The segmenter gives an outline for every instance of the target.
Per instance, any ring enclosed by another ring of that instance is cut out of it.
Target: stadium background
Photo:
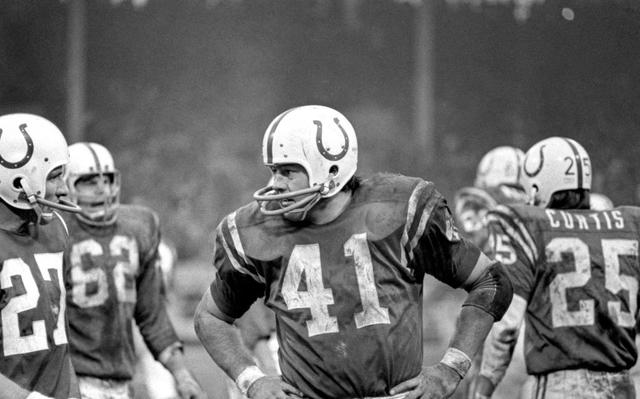
[[[413,131],[415,70],[415,17],[417,0],[135,0],[87,1],[86,60],[86,106],[84,140],[100,142],[110,148],[123,175],[123,201],[145,203],[161,213],[165,236],[175,243],[180,257],[172,306],[190,358],[196,363],[197,373],[213,398],[221,398],[217,368],[195,345],[191,322],[194,307],[210,277],[211,234],[222,216],[251,199],[251,192],[265,184],[269,174],[260,161],[261,134],[273,117],[291,106],[315,103],[339,108],[355,125],[360,144],[360,175],[383,169],[432,179],[448,199],[460,187],[472,183],[478,161],[485,152],[498,145],[514,145],[525,149],[541,138],[553,135],[569,136],[581,142],[591,154],[594,171],[594,190],[608,194],[616,204],[640,204],[639,144],[640,106],[640,7],[636,2],[617,0],[570,1],[432,0],[433,64],[434,148],[421,148]],[[4,0],[0,6],[0,113],[27,111],[43,114],[64,128],[68,2],[53,0]],[[425,362],[438,360],[454,322],[443,315],[455,314],[462,293],[444,295],[440,284],[428,280],[425,290]],[[502,389],[517,389],[517,381]]]

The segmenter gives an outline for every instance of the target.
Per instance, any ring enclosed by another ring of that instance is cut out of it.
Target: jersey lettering
[[[310,336],[339,332],[337,318],[329,315],[328,305],[334,304],[332,289],[324,287],[322,280],[322,269],[320,257],[320,248],[318,244],[298,245],[294,247],[286,269],[282,287],[282,294],[288,309],[310,308],[311,320],[307,320],[307,329]],[[355,313],[354,318],[357,329],[376,324],[390,324],[388,309],[380,306],[374,278],[372,261],[366,238],[366,233],[352,235],[344,245],[344,256],[353,258],[363,312]],[[306,291],[300,291],[299,287],[304,271]]]
[[[130,237],[116,234],[110,241],[107,254],[100,243],[93,239],[89,239],[73,244],[70,255],[71,269],[71,278],[73,283],[72,300],[77,306],[85,308],[103,305],[109,297],[108,276],[109,271],[101,266],[105,259],[113,258],[117,260],[112,271],[118,301],[122,303],[136,303],[135,277],[139,266],[138,257],[138,249],[136,241]],[[85,257],[89,259],[84,261]]]
[[[4,261],[0,277],[0,288],[4,290],[12,288],[18,290],[20,286],[14,286],[14,281],[20,281],[24,292],[12,297],[1,311],[3,356],[9,356],[29,353],[48,349],[47,334],[45,320],[34,320],[31,325],[31,332],[27,335],[22,334],[19,321],[20,313],[36,309],[41,293],[29,265],[19,258],[12,258]],[[53,332],[53,338],[55,345],[67,344],[67,339],[65,327],[65,290],[62,277],[62,252],[58,253],[35,254],[34,256],[43,280],[50,281],[56,285],[60,294],[57,309],[52,309],[57,315],[57,320]],[[55,273],[56,282],[52,277],[51,271]]]

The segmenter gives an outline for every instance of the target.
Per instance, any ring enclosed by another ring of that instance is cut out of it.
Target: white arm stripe
[[[238,231],[236,223],[236,212],[234,212],[228,216],[228,222],[229,232],[233,241],[234,246],[239,256],[241,257],[245,264],[252,264],[246,256]]]
[[[414,189],[409,199],[408,204],[405,226],[401,239],[400,245],[401,249],[401,264],[406,268],[408,264],[407,257],[405,250],[406,246],[409,241],[409,230],[412,225],[414,220],[419,198],[422,191],[427,184],[425,181],[421,181]]]
[[[242,259],[237,259],[235,255],[229,246],[226,240],[222,231],[219,231],[218,233],[227,257],[234,268],[239,272],[250,276],[256,281],[261,283],[265,282],[264,278],[256,273],[251,272],[241,264]],[[225,223],[220,223],[221,228]],[[226,221],[230,223],[230,217]],[[242,249],[238,249],[239,254]],[[236,216],[234,214],[230,216]]]

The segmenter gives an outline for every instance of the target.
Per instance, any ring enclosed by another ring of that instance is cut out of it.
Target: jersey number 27
[[[47,329],[45,320],[36,318],[39,312],[33,312],[34,309],[38,309],[38,303],[42,294],[49,291],[43,286],[38,284],[30,266],[20,258],[12,258],[4,261],[0,275],[0,289],[7,290],[13,288],[17,290],[19,286],[13,284],[19,280],[23,288],[24,293],[11,297],[1,311],[2,327],[2,343],[4,357],[9,356],[29,353],[49,349]],[[40,274],[45,282],[51,282],[59,293],[58,304],[53,303],[49,305],[58,308],[57,320],[53,332],[53,340],[55,345],[67,344],[65,325],[66,300],[62,272],[62,252],[56,253],[45,253],[33,254]],[[23,335],[20,325],[20,314],[32,310],[31,334]],[[42,306],[47,306],[47,301],[43,301]],[[53,311],[48,309],[43,312]]]

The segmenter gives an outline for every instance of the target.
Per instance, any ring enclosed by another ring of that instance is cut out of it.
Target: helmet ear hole
[[[329,170],[329,173],[335,176],[336,175],[337,175],[339,171],[339,167],[336,165],[332,165]]]
[[[22,177],[16,177],[12,182],[12,184],[14,188],[19,190],[22,189],[22,182],[21,184]]]

